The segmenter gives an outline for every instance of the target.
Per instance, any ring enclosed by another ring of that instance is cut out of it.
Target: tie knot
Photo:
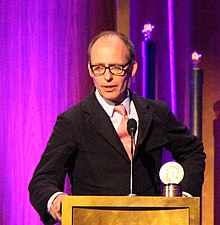
[[[121,105],[117,105],[114,107],[114,111],[115,111],[122,115],[122,116],[126,116],[127,114],[126,108],[125,108],[123,104],[119,104]]]

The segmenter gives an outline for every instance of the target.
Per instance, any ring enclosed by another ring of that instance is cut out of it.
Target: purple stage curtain
[[[0,5],[0,98],[1,102],[0,111],[0,172],[1,178],[0,225],[30,225],[41,224],[39,217],[29,202],[28,185],[37,164],[44,149],[58,114],[81,100],[92,89],[92,82],[87,71],[87,47],[91,37],[103,30],[113,30],[116,26],[116,6],[115,1],[95,0],[88,1],[66,0],[47,1],[43,0],[36,1],[24,0],[1,0]]]

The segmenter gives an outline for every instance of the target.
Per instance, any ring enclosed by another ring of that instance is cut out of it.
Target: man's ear
[[[93,76],[93,74],[90,67],[90,62],[88,62],[88,68],[89,74],[92,78]]]
[[[132,63],[131,68],[132,68],[131,72],[131,76],[132,78],[135,74],[137,70],[137,65],[138,67],[137,62],[135,59],[133,62],[132,60]]]

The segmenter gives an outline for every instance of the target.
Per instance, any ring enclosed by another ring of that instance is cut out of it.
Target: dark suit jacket
[[[85,100],[70,109],[59,116],[45,151],[36,169],[29,186],[30,198],[33,205],[40,215],[44,222],[51,218],[46,212],[46,208],[47,202],[51,195],[58,191],[63,191],[65,177],[68,172],[72,186],[72,195],[128,195],[129,191],[130,161],[110,119],[97,100],[93,90]],[[203,151],[203,146],[200,140],[190,134],[186,127],[172,114],[168,106],[161,102],[146,99],[131,93],[131,98],[134,102],[139,118],[139,128],[136,149],[134,159],[134,172],[133,176],[134,188],[134,193],[141,196],[147,196],[160,195],[160,187],[159,170],[161,166],[162,148],[166,148],[171,152],[174,159],[182,165],[185,171],[185,175],[181,184],[183,190],[190,193],[194,196],[200,196],[203,180],[203,175],[205,164],[205,155]]]

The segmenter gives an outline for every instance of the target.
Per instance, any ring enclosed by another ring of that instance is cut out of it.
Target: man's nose
[[[110,72],[109,68],[107,68],[104,74],[104,76],[105,80],[109,80],[107,81],[112,80],[113,76],[114,75]]]

